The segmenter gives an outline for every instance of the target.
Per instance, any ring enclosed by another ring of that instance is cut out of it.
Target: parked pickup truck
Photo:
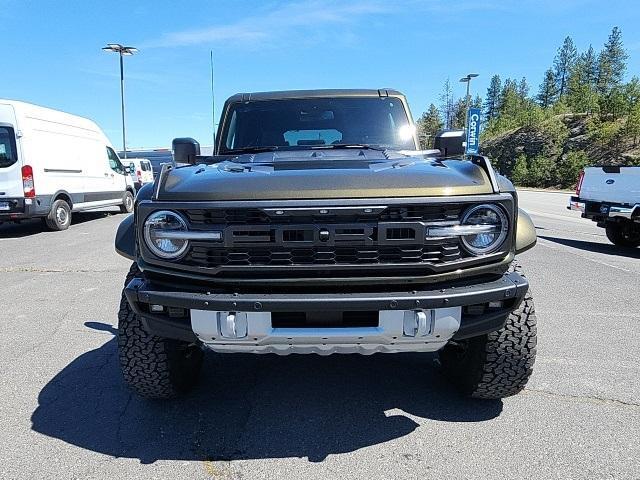
[[[168,398],[188,389],[196,382],[205,348],[219,353],[330,354],[418,352],[438,352],[444,372],[465,394],[490,400],[519,393],[531,375],[536,349],[536,319],[529,284],[513,257],[536,244],[535,228],[526,213],[519,209],[517,194],[511,182],[495,173],[486,157],[463,157],[463,131],[445,132],[437,137],[435,150],[419,151],[414,125],[404,96],[395,90],[326,90],[255,93],[234,95],[224,105],[213,156],[201,156],[198,142],[188,138],[173,140],[174,161],[191,164],[184,166],[164,165],[155,183],[143,186],[136,197],[135,212],[119,225],[115,249],[133,262],[125,283],[120,305],[118,331],[119,358],[125,381],[142,397]]]
[[[580,175],[577,186],[576,195],[571,197],[568,209],[582,212],[582,217],[596,222],[599,227],[605,228],[607,237],[613,244],[628,247],[640,247],[640,167],[608,167],[588,167]]]

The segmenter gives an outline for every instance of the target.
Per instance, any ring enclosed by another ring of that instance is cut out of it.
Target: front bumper
[[[364,293],[272,293],[214,293],[171,290],[140,278],[132,280],[125,288],[125,294],[133,310],[142,317],[145,327],[150,333],[163,337],[192,342],[201,342],[215,351],[262,353],[363,353],[438,350],[451,339],[463,339],[501,329],[509,313],[519,305],[528,289],[528,281],[514,271],[483,282],[443,287],[430,286],[424,290]],[[272,328],[271,312],[362,312],[379,312],[378,326],[354,327],[332,327]],[[239,337],[231,338],[225,334],[223,323],[230,314],[243,318],[243,332]],[[405,317],[427,317],[428,324],[420,334],[406,335]],[[163,313],[153,313],[157,306],[163,307]]]

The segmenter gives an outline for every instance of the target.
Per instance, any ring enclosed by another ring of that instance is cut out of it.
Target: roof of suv
[[[405,96],[400,92],[393,89],[383,88],[385,89],[333,89],[301,90],[280,91],[264,92],[238,93],[230,97],[226,102],[233,102],[257,100],[274,100],[279,99],[302,98],[344,97],[370,97]]]

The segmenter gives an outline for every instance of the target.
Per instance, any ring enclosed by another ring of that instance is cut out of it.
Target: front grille
[[[194,265],[209,268],[221,266],[282,266],[305,265],[372,265],[395,264],[427,264],[436,265],[460,259],[460,250],[457,242],[448,242],[435,245],[412,245],[393,247],[372,246],[350,247],[324,247],[314,246],[301,248],[265,247],[236,248],[228,249],[199,244],[194,244],[185,261]]]
[[[338,223],[359,223],[375,221],[391,221],[395,222],[410,221],[420,221],[433,222],[458,220],[464,207],[463,204],[453,203],[455,204],[411,205],[389,206],[381,212],[368,214],[363,211],[346,213],[333,210],[329,208],[326,214],[302,212],[294,215],[288,214],[281,216],[266,213],[263,209],[253,208],[241,209],[237,208],[229,209],[190,209],[183,212],[193,227],[206,227],[212,225],[261,225],[284,224],[315,224]]]
[[[469,256],[457,238],[427,238],[432,227],[458,225],[468,207],[478,204],[478,199],[451,202],[414,204],[408,203],[380,205],[375,202],[333,206],[315,202],[300,202],[299,206],[280,206],[271,202],[258,206],[251,205],[246,208],[236,203],[227,208],[215,207],[184,208],[179,210],[193,232],[221,232],[221,241],[192,240],[186,254],[175,262],[184,270],[194,270],[223,279],[230,278],[234,279],[357,278],[365,270],[367,275],[391,277],[424,276],[456,270],[471,265],[478,265],[483,259]],[[509,213],[508,201],[494,199],[486,200],[503,204]]]

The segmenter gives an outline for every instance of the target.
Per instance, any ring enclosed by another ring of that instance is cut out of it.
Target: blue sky
[[[450,76],[457,94],[464,95],[464,85],[456,81],[469,71],[481,74],[471,87],[483,95],[492,74],[528,79],[535,91],[565,35],[571,35],[580,50],[591,44],[599,51],[613,26],[620,26],[630,56],[628,74],[640,75],[640,4],[634,1],[546,0],[534,1],[460,0],[453,2],[431,0],[277,1],[236,1],[168,2],[163,0],[126,2],[0,0],[0,37],[3,44],[1,52],[0,97],[28,101],[92,118],[100,125],[119,149],[121,145],[118,56],[100,51],[108,41],[139,47],[140,54],[125,59],[128,148],[167,146],[174,136],[192,136],[204,144],[211,143],[211,105],[209,51],[213,50],[215,59],[216,117],[225,98],[236,92],[285,89],[394,87],[407,94],[415,118],[432,102],[436,103],[444,80]]]

